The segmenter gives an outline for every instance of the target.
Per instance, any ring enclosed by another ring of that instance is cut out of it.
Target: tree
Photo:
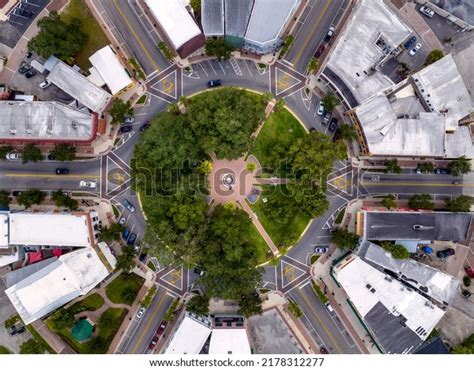
[[[398,164],[398,160],[396,159],[392,159],[385,162],[385,168],[384,172],[387,173],[391,173],[400,174],[401,172],[401,168]]]
[[[357,139],[357,135],[355,131],[353,126],[345,123],[343,123],[339,126],[338,131],[338,138],[342,140],[351,141],[355,140]]]
[[[73,161],[76,157],[76,147],[72,145],[68,144],[56,144],[54,149],[52,150],[50,154],[52,155],[54,159],[61,161]]]
[[[13,147],[8,145],[9,146],[0,146],[0,160],[4,160],[6,159],[6,155],[13,151]]]
[[[150,306],[156,294],[157,290],[157,286],[155,285],[148,290],[148,291],[146,295],[142,300],[141,303],[140,301],[141,306],[146,308]]]
[[[72,327],[74,323],[74,314],[70,311],[66,309],[62,308],[52,315],[52,318],[53,324],[56,330],[61,331],[59,330],[67,329]]]
[[[410,208],[415,209],[423,209],[432,210],[435,208],[435,204],[431,195],[429,194],[414,194],[409,200],[408,204]]]
[[[166,59],[169,61],[172,61],[174,57],[174,55],[173,53],[165,42],[162,41],[158,43],[158,48]]]
[[[273,96],[271,92],[266,92],[261,95],[263,103],[266,105],[272,100],[273,100]]]
[[[118,257],[117,255],[117,260],[116,269],[125,271],[126,273],[130,273],[131,271],[135,266],[135,251],[133,247],[131,246],[126,246],[122,248],[122,252]],[[134,292],[131,293],[135,294]]]
[[[22,157],[22,163],[24,164],[30,162],[38,162],[44,160],[41,150],[32,144],[28,144],[23,148],[21,153]]]
[[[209,297],[205,296],[198,295],[194,295],[189,301],[187,305],[187,310],[200,316],[208,316],[209,312]]]
[[[418,168],[421,172],[426,174],[433,173],[435,168],[434,164],[430,162],[423,162],[425,163],[420,163],[418,166]]]
[[[124,231],[124,227],[117,223],[113,223],[108,226],[109,227],[106,226],[102,227],[100,233],[100,240],[102,241],[109,242],[116,241],[120,240],[120,234]]]
[[[2,208],[4,209],[9,207],[10,199],[10,192],[9,192],[5,190],[0,190],[0,209]]]
[[[194,12],[194,13],[199,14],[201,13],[201,0],[190,0],[190,5]]]
[[[17,200],[19,204],[24,206],[25,208],[29,208],[33,205],[39,205],[43,202],[46,197],[46,193],[39,190],[39,189],[32,188],[25,191],[24,190],[21,194],[17,196]]]
[[[263,312],[262,305],[262,301],[258,293],[254,292],[253,294],[242,295],[241,299],[239,301],[239,307],[238,314],[248,318],[255,315],[261,315]]]
[[[385,208],[389,209],[396,208],[397,206],[396,199],[394,195],[392,194],[388,194],[383,198],[381,203]]]
[[[236,49],[232,45],[227,42],[224,38],[217,38],[215,39],[211,38],[206,41],[205,46],[205,50],[207,55],[216,57],[219,60],[223,59],[226,60],[230,59],[232,52]]]
[[[464,276],[463,279],[463,284],[465,287],[469,287],[471,284],[471,278],[468,276]]]
[[[350,232],[346,229],[339,228],[335,229],[331,235],[331,242],[341,249],[354,249],[357,245],[359,241],[359,236]]]
[[[450,162],[448,166],[453,176],[459,176],[462,174],[466,174],[470,172],[471,170],[471,161],[464,156],[461,157],[456,159]]]
[[[319,60],[317,58],[313,57],[312,57],[309,62],[307,68],[308,74],[310,74],[318,68],[319,64]]]
[[[289,300],[288,305],[288,309],[291,314],[296,318],[300,318],[303,314],[303,312],[299,306],[295,301],[291,300]]]
[[[446,202],[446,206],[450,212],[470,212],[471,207],[474,203],[474,198],[470,196],[466,195],[461,195],[453,199],[447,199]]]
[[[44,345],[35,339],[32,338],[24,342],[20,345],[20,354],[41,354],[45,353],[46,349],[45,349]]]
[[[442,58],[443,58],[444,54],[443,50],[439,49],[433,49],[428,55],[425,64],[428,65],[429,65],[437,61]]]
[[[116,98],[109,112],[112,118],[112,124],[122,123],[127,116],[131,116],[134,114],[134,110],[132,107],[130,102],[128,101],[125,102],[118,98]]]
[[[274,109],[276,112],[280,111],[284,108],[286,103],[284,99],[282,98],[278,98],[280,99],[277,99]]]
[[[62,21],[58,13],[54,11],[47,16],[38,21],[39,33],[28,42],[28,49],[36,52],[42,57],[46,59],[53,55],[63,60],[67,60],[80,52],[83,48],[88,37],[81,31],[82,24],[80,20],[75,18],[71,19],[70,23],[66,23]]]
[[[212,161],[206,160],[200,163],[199,168],[200,172],[206,175],[210,174],[212,172],[213,166]]]
[[[410,253],[409,252],[404,246],[400,245],[394,245],[391,249],[390,251],[393,258],[396,259],[407,259],[410,257]]]
[[[72,211],[74,211],[78,209],[78,201],[72,198],[67,194],[65,193],[60,189],[58,190],[53,192],[51,196],[52,199],[55,203],[58,208],[60,208],[64,207],[69,209]]]
[[[253,173],[256,170],[257,166],[255,163],[251,162],[250,162],[246,164],[246,169],[249,173]]]
[[[331,90],[322,98],[322,102],[324,106],[325,111],[328,112],[332,112],[337,105],[339,105],[340,101]]]

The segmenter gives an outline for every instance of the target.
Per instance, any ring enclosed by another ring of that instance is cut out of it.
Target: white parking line
[[[243,75],[239,65],[236,59],[232,58],[231,60],[230,58],[230,63],[234,71],[237,76],[241,76]],[[222,69],[222,66],[221,67]]]
[[[226,74],[226,73],[222,65],[222,62],[219,61],[218,63],[223,73]]]
[[[213,71],[216,76],[217,74],[217,73],[214,68],[210,62],[211,61],[206,61],[209,65]]]
[[[251,77],[253,77],[253,75],[248,64],[248,61],[246,60],[244,60],[244,63]]]

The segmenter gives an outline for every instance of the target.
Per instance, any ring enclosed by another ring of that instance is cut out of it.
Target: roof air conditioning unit
[[[71,126],[73,129],[77,129],[78,128],[76,123],[72,123]]]
[[[11,135],[15,135],[17,132],[17,130],[15,129],[11,129],[10,132]]]
[[[26,132],[27,134],[31,135],[32,134],[32,130],[31,129],[27,129]]]

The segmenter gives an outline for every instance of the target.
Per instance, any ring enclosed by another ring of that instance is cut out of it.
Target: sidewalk
[[[57,335],[49,330],[49,329],[41,319],[39,319],[32,323],[31,325],[56,353],[61,354],[76,354],[76,352],[65,342]]]

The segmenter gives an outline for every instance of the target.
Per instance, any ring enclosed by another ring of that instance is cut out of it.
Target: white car
[[[328,301],[325,305],[328,310],[330,313],[334,312],[334,310],[330,303]]]
[[[145,311],[145,308],[144,307],[140,307],[136,314],[137,319],[141,319]]]
[[[411,56],[414,56],[418,51],[421,47],[422,46],[421,43],[417,43],[409,52],[410,57]]]
[[[322,101],[320,103],[317,111],[317,115],[321,116],[323,115],[325,111],[324,109],[324,105]]]
[[[21,153],[17,152],[11,152],[6,155],[6,159],[12,161],[22,160],[21,159]]]
[[[41,89],[45,89],[49,87],[50,85],[51,87],[51,82],[47,80],[45,80],[39,84],[39,86]]]
[[[80,186],[81,188],[85,188],[96,189],[98,187],[98,183],[94,181],[80,181],[79,187]]]
[[[435,12],[430,8],[426,6],[421,6],[419,10],[420,12],[430,18],[432,18],[434,16]]]

